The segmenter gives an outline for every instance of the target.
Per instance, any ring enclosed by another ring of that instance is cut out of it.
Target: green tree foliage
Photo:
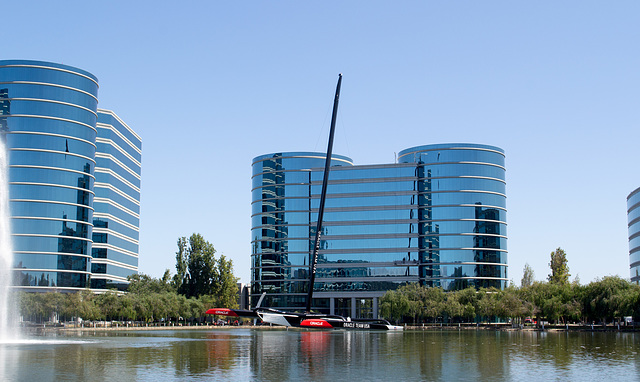
[[[379,300],[381,315],[388,318],[389,320],[397,323],[404,317],[408,315],[410,302],[406,294],[393,290],[392,290],[385,293]]]
[[[238,278],[233,273],[233,265],[232,260],[228,259],[223,255],[221,255],[217,262],[217,272],[215,272],[217,278],[214,283],[214,290],[217,297],[217,302],[221,307],[236,308],[238,305],[237,301],[238,299],[238,285],[237,287]]]
[[[533,270],[529,264],[525,263],[523,271],[523,276],[521,282],[521,287],[530,287],[533,283],[535,280],[535,275]]]
[[[166,270],[162,279],[156,279],[144,274],[136,274],[128,277],[129,284],[127,290],[130,293],[139,294],[162,293],[171,293],[176,291],[170,281],[169,270]]]
[[[56,320],[63,322],[78,318],[89,320],[140,321],[149,323],[156,322],[180,322],[201,320],[206,310],[205,301],[212,308],[212,299],[216,300],[213,296],[209,295],[198,298],[188,298],[175,292],[166,273],[162,279],[154,279],[146,274],[129,276],[130,283],[128,293],[109,292],[101,294],[95,294],[89,290],[73,293],[31,293],[23,292],[19,294],[21,313],[25,321],[44,323]]]
[[[178,239],[178,250],[176,254],[176,273],[171,284],[178,293],[187,297],[202,298],[205,307],[224,307],[233,308],[237,307],[237,298],[238,292],[237,283],[238,279],[233,273],[233,262],[222,255],[216,260],[214,247],[199,234],[193,233],[189,239],[183,237]],[[168,279],[166,272],[164,277]]]
[[[565,251],[558,247],[555,251],[551,252],[551,259],[549,265],[551,269],[551,273],[548,277],[549,282],[559,284],[568,284],[570,275]]]
[[[472,287],[457,291],[446,292],[439,288],[429,288],[413,284],[404,285],[396,290],[387,292],[380,300],[380,312],[381,316],[394,321],[415,322],[425,321],[430,322],[439,321],[440,317],[449,322],[491,321],[512,319],[516,322],[523,322],[525,317],[537,317],[539,321],[545,321],[558,324],[584,321],[610,322],[621,319],[626,316],[633,316],[636,320],[640,320],[640,286],[616,276],[611,276],[582,287],[578,282],[569,283],[533,282],[532,286],[519,288],[510,286],[502,290],[491,288],[481,288],[477,290]]]
[[[582,295],[583,312],[588,321],[605,322],[610,322],[616,319],[621,319],[625,316],[637,316],[640,311],[640,286],[631,283],[617,276],[608,276],[590,283],[584,289]]]
[[[190,236],[188,240],[184,237],[178,239],[178,251],[176,254],[176,269],[177,273],[174,277],[174,284],[178,293],[190,297],[199,297],[203,295],[215,295],[217,286],[216,282],[219,278],[217,271],[214,246],[203,238],[202,235],[194,233]]]

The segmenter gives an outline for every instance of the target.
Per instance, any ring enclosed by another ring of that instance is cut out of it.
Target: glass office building
[[[505,166],[503,150],[490,146],[470,144],[445,144],[415,147],[399,152],[398,163],[377,165],[354,165],[350,158],[333,155],[314,293],[313,309],[330,313],[362,318],[376,317],[378,298],[387,291],[409,282],[455,290],[470,286],[504,288],[507,278]],[[295,310],[305,307],[309,273],[309,262],[317,216],[325,153],[288,152],[263,155],[253,159],[252,212],[252,305],[266,291],[266,306]]]
[[[95,289],[125,289],[128,284],[126,277],[138,272],[138,253],[141,169],[141,138],[112,111],[98,109],[96,163],[95,171],[93,228],[92,269],[91,287]]]
[[[115,180],[121,177],[120,172],[108,158],[112,157],[121,161],[110,146],[108,134],[105,138],[98,130],[98,79],[90,73],[70,66],[46,62],[23,60],[0,60],[0,128],[9,153],[9,195],[14,253],[15,284],[26,290],[43,291],[51,290],[72,291],[92,286],[92,259],[99,256],[94,249],[94,232],[99,235],[105,231],[94,231],[94,218],[101,224],[110,211],[102,205],[119,206],[125,193],[128,201],[135,200],[138,205],[139,194],[120,186]],[[96,184],[97,160],[101,169],[111,169],[118,177],[101,180]],[[117,226],[118,238],[138,236]],[[137,272],[137,262],[129,261],[127,269]],[[137,245],[125,247],[137,258]],[[137,232],[138,225],[136,220],[127,227]],[[96,202],[100,207],[100,214],[93,215]],[[123,274],[114,272],[120,281]],[[117,145],[128,151],[127,145]],[[100,275],[109,274],[109,268]],[[139,168],[132,168],[139,173]]]
[[[640,187],[627,196],[629,246],[630,278],[633,283],[640,284]]]

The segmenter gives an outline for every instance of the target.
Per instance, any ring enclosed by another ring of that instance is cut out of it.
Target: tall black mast
[[[316,272],[317,260],[319,249],[323,218],[327,189],[328,178],[330,169],[334,136],[340,92],[342,78],[342,74],[339,74],[334,101],[328,146],[326,157],[320,201],[318,213],[318,217],[315,235],[312,259],[310,263],[310,277],[308,289],[308,295],[306,308],[306,312],[310,313],[311,309],[313,290]]]

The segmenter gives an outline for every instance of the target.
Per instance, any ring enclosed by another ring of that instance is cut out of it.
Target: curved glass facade
[[[633,283],[640,284],[640,187],[631,193],[627,198],[627,202],[629,245],[630,279]]]
[[[365,316],[376,315],[378,296],[407,282],[417,282],[450,290],[468,287],[504,287],[507,277],[505,168],[503,150],[490,146],[463,144],[421,146],[402,151],[396,164],[354,166],[349,158],[334,156],[330,174],[317,276],[314,286],[314,305],[316,309],[351,316],[366,312]],[[253,164],[252,210],[252,294],[254,304],[262,292],[267,292],[268,306],[290,309],[304,308],[308,284],[309,260],[317,217],[324,162],[324,153],[279,153],[255,158]]]
[[[9,191],[14,247],[14,266],[17,286],[31,290],[75,290],[92,286],[91,276],[95,218],[94,213],[95,205],[107,200],[110,205],[118,204],[120,197],[129,201],[133,210],[140,195],[126,189],[111,196],[99,191],[104,181],[96,182],[96,158],[102,160],[105,147],[99,147],[97,98],[98,86],[97,78],[88,72],[69,66],[47,62],[24,60],[0,60],[0,129],[4,132],[9,152]],[[137,256],[137,235],[135,244],[129,247]],[[128,228],[137,228],[137,219]]]

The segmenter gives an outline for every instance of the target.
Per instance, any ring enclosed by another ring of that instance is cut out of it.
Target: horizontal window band
[[[426,223],[457,222],[484,222],[508,225],[505,221],[485,219],[479,219],[463,218],[461,219],[439,219],[429,220],[407,219],[372,220],[337,221],[323,222],[323,226],[328,227],[356,226],[367,225],[375,226],[386,225],[422,224]],[[267,229],[274,228],[297,227],[304,227],[315,228],[316,224],[312,222],[308,224],[265,224],[258,226],[252,227],[252,229]]]
[[[130,154],[130,153],[115,142],[111,139],[99,137],[96,138],[96,143],[99,143],[107,145],[112,148],[116,149],[117,151],[128,159],[132,161],[133,163],[139,167],[141,167],[141,162]],[[137,152],[137,148],[134,146],[128,146],[132,149]]]
[[[98,219],[102,219],[115,222],[119,224],[123,225],[128,228],[137,232],[139,232],[139,227],[134,225],[119,218],[113,215],[106,213],[98,212],[94,212],[93,216],[94,220]]]
[[[321,239],[324,241],[341,240],[351,240],[392,239],[425,238],[452,237],[452,236],[469,237],[469,236],[481,238],[500,238],[507,239],[506,235],[483,233],[463,233],[429,233],[425,234],[411,233],[400,233],[378,234],[364,234],[342,235],[321,235]],[[293,240],[300,241],[312,239],[311,237],[291,237],[277,238],[263,237],[263,238],[250,241],[252,244],[264,242],[267,243],[275,243],[293,241]]]
[[[25,165],[11,165],[8,167],[13,168],[22,168],[39,169],[50,170],[68,172],[74,173],[76,174],[85,175],[95,179],[94,175],[93,174],[77,170],[76,170],[65,168],[47,166]]]
[[[135,245],[139,245],[139,241],[128,236],[111,229],[99,228],[94,228],[93,231],[94,235],[96,233],[105,234],[107,235],[114,236],[120,239],[128,242]]]
[[[104,159],[111,162],[112,165],[108,167],[110,168],[117,167],[125,172],[129,173],[132,176],[138,180],[140,180],[140,174],[129,167],[110,154],[106,154],[98,152],[96,154],[96,158]]]
[[[77,224],[82,224],[88,226],[93,227],[93,224],[89,222],[70,219],[54,218],[48,217],[26,216],[12,216],[11,219],[20,220],[29,220],[48,221],[63,222]]]
[[[101,203],[110,205],[124,212],[137,219],[141,218],[140,217],[139,213],[136,212],[123,206],[116,202],[110,199],[98,197],[94,197],[94,204],[97,203]]]
[[[334,283],[338,282],[347,283],[365,282],[396,281],[400,281],[415,282],[419,280],[431,281],[434,280],[485,280],[508,281],[508,278],[499,277],[475,276],[466,276],[456,277],[452,276],[432,277],[406,276],[382,276],[360,277],[323,277],[317,276],[314,283]],[[253,284],[264,284],[289,283],[297,283],[308,282],[309,278],[297,278],[295,279],[268,279],[254,280]]]
[[[104,274],[92,273],[91,279],[94,280],[107,280],[116,281],[128,284],[129,282],[127,278],[110,274]],[[112,292],[112,290],[106,289],[106,291]],[[90,290],[94,291],[97,290],[93,288]]]
[[[387,205],[383,206],[370,206],[348,207],[338,207],[326,208],[325,212],[329,211],[334,212],[372,212],[381,211],[404,210],[417,210],[419,206],[413,205]],[[311,210],[284,210],[286,209],[279,210],[259,212],[251,215],[251,217],[261,216],[259,215],[267,216],[275,214],[298,213],[317,213],[317,209],[315,208]],[[452,204],[427,206],[421,207],[423,208],[458,207],[464,207],[477,208],[479,205],[464,203],[466,204]],[[483,208],[498,209],[506,212],[506,208],[492,205],[482,205]]]
[[[88,238],[74,236],[60,235],[37,234],[11,234],[11,236],[18,237],[23,237],[46,238],[52,238],[69,240],[70,239],[75,240],[79,240],[88,242],[92,243],[92,239]],[[64,252],[60,252],[60,254],[68,254]],[[74,253],[69,253],[70,255],[74,255]]]
[[[140,193],[140,188],[129,181],[116,172],[111,169],[102,167],[96,166],[94,171],[96,174],[99,173],[106,174],[115,178],[138,193]]]
[[[97,112],[95,111],[80,105],[56,100],[49,99],[35,98],[29,98],[22,97],[18,98],[3,98],[3,100],[16,101],[25,101],[42,102],[63,105],[68,106],[80,109],[89,112],[97,117]]]
[[[8,64],[6,65],[0,65],[0,68],[30,68],[45,69],[47,70],[63,72],[79,76],[89,80],[99,87],[98,81],[94,78],[77,71],[51,66],[32,64]]]
[[[315,159],[326,160],[326,155],[322,156],[319,152],[316,156],[312,153],[305,153],[307,154],[301,153],[300,155],[284,153],[282,154],[287,154],[282,156],[266,158],[255,161],[252,162],[252,166],[262,162],[269,161],[277,161],[285,159]],[[336,162],[341,162],[345,163],[349,165],[353,165],[353,162],[339,157],[334,157],[332,154],[331,162],[338,161]],[[333,165],[332,168],[337,166]]]
[[[90,125],[83,122],[78,121],[65,118],[49,116],[42,115],[24,114],[7,114],[2,117],[11,118],[32,118],[52,120],[76,124],[81,126],[86,127],[92,130],[97,134],[97,129]],[[17,131],[13,131],[9,130],[8,134],[28,134],[49,135],[54,136],[58,134],[50,134],[37,132]],[[80,138],[68,136],[69,139],[73,139],[89,143],[95,147],[95,144],[92,142],[86,141]]]
[[[42,272],[63,273],[73,273],[78,274],[89,275],[92,273],[88,271],[62,270],[64,269],[50,269],[28,268],[12,268],[13,271],[24,272]]]
[[[107,114],[111,116],[123,126],[130,133],[141,142],[141,137],[122,120],[117,114],[110,110],[106,109],[98,108],[98,113]],[[121,135],[121,133],[114,128],[116,132],[116,133]],[[113,126],[108,124],[103,124],[103,125],[108,126]]]
[[[72,203],[59,201],[45,200],[20,199],[11,199],[8,201],[13,202],[18,202],[35,203],[56,204],[63,205],[67,205],[77,207],[86,208],[92,211],[93,211],[93,207],[91,207],[87,205],[83,205]]]
[[[4,82],[0,82],[0,86],[5,84],[9,85],[13,84],[22,85],[30,85],[45,86],[61,88],[78,92],[86,95],[92,98],[97,102],[98,100],[96,96],[86,91],[81,89],[59,84],[53,83],[42,82],[30,81],[8,81]],[[68,72],[74,74],[81,75],[81,74],[74,72]],[[96,82],[95,80],[91,79],[91,81]],[[48,66],[46,69],[50,69]],[[83,76],[87,78],[89,77]]]
[[[445,176],[425,178],[416,178],[415,176],[393,177],[369,178],[341,179],[337,179],[329,180],[328,185],[359,184],[382,183],[410,182],[430,180],[455,179],[466,179],[489,180],[506,184],[505,180],[499,178],[483,176],[461,175],[463,176]],[[291,186],[298,186],[321,185],[321,181],[315,181],[311,183],[306,182],[280,183],[268,184],[264,184],[251,189],[252,192],[259,189],[264,188],[284,187]]]
[[[412,261],[408,260],[405,262],[401,261],[387,262],[377,262],[355,263],[346,262],[340,263],[317,263],[317,269],[341,269],[364,268],[401,268],[421,266],[459,266],[468,265],[472,266],[481,265],[490,265],[502,267],[508,267],[508,263],[476,262],[431,262],[431,263]],[[251,270],[289,269],[294,268],[309,268],[309,265],[268,265],[270,266],[251,267]]]
[[[117,194],[131,202],[139,207],[141,205],[140,204],[139,200],[109,183],[95,182],[94,184],[94,188],[98,188],[107,189]]]
[[[58,252],[54,252],[32,251],[14,251],[15,254],[39,255],[43,255],[60,256],[60,255],[77,257],[82,258],[92,259],[91,255],[72,253]]]
[[[92,195],[95,195],[94,191],[83,188],[72,186],[58,184],[48,183],[23,182],[11,182],[8,184],[13,185],[21,185],[34,186],[53,187],[69,189],[85,192],[86,192]]]
[[[137,253],[118,247],[111,244],[103,243],[93,243],[92,249],[97,249],[101,248],[111,250],[119,253],[125,255],[130,256],[134,258],[139,258],[139,256]]]
[[[471,193],[489,194],[504,197],[506,200],[506,194],[493,191],[479,190],[448,190],[424,192],[418,192],[410,190],[405,190],[401,191],[366,192],[351,193],[327,194],[327,199],[354,198],[388,197],[401,196],[426,196],[436,194],[448,194]],[[258,199],[252,201],[251,204],[261,203],[266,203],[275,201],[298,200],[315,200],[320,198],[320,194],[313,194],[310,196],[282,197]],[[416,203],[411,205],[418,207],[425,208],[433,207],[431,205],[420,205]],[[481,206],[485,207],[483,205],[476,205],[476,207]]]
[[[123,263],[114,261],[114,260],[98,258],[94,258],[92,262],[94,264],[101,264],[114,266],[125,269],[130,270],[137,271],[139,267],[131,265],[130,265]]]
[[[329,255],[369,254],[378,254],[382,253],[395,254],[405,254],[408,252],[414,253],[425,252],[456,251],[491,251],[507,253],[509,252],[505,249],[487,248],[473,248],[461,247],[422,249],[415,247],[403,247],[399,248],[358,248],[335,250],[320,249],[319,253]],[[311,250],[307,251],[290,251],[286,252],[282,251],[265,252],[257,253],[252,253],[251,256],[274,255],[309,255]]]

